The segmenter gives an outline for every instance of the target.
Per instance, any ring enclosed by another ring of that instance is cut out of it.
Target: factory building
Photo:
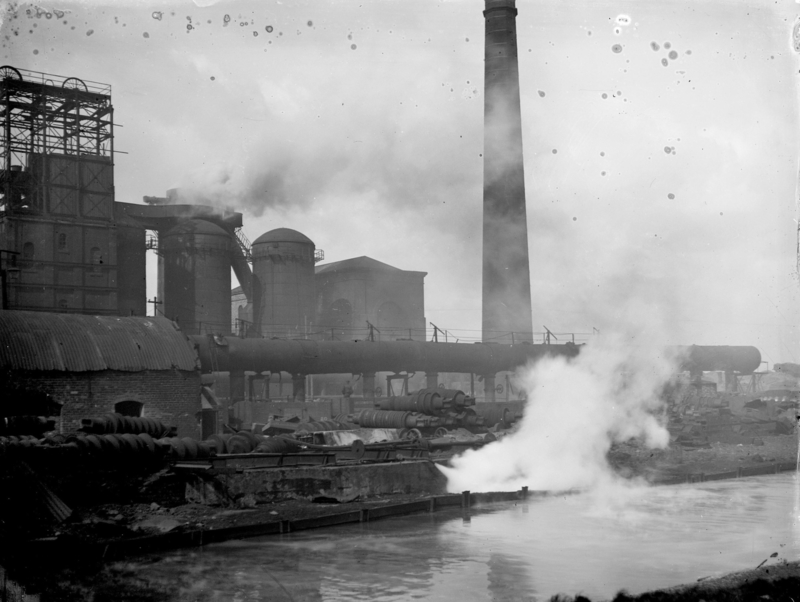
[[[81,427],[80,418],[115,412],[130,416],[146,416],[177,426],[180,436],[200,436],[199,421],[201,417],[201,380],[196,355],[184,334],[171,321],[161,318],[94,316],[21,311],[0,311],[0,364],[1,368],[0,393],[4,398],[47,396],[60,410],[60,431],[69,432]],[[36,410],[29,407],[8,409],[5,404],[1,415],[25,414]]]
[[[318,329],[328,334],[331,340],[365,339],[370,336],[369,324],[374,327],[372,337],[377,340],[390,340],[402,339],[425,340],[426,324],[424,313],[424,279],[426,272],[402,270],[368,257],[362,256],[355,258],[322,265],[316,267],[316,279],[318,306]]]

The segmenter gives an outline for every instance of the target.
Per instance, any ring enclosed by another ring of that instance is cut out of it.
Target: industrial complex
[[[513,379],[514,371],[550,355],[571,359],[582,353],[580,341],[534,340],[531,294],[514,0],[486,0],[483,247],[482,284],[483,342],[452,343],[425,319],[425,271],[405,271],[364,255],[330,263],[308,233],[278,226],[249,242],[242,230],[246,214],[203,203],[181,189],[142,192],[142,204],[115,200],[114,153],[115,112],[111,85],[73,76],[56,76],[9,65],[0,68],[0,391],[0,449],[4,484],[16,484],[19,495],[4,498],[4,513],[31,511],[38,528],[5,522],[1,534],[38,539],[47,528],[68,523],[76,507],[87,505],[84,486],[114,499],[125,486],[108,489],[90,480],[69,482],[97,469],[109,483],[132,478],[138,484],[162,470],[170,483],[159,493],[148,481],[147,495],[165,506],[174,494],[176,477],[187,501],[212,506],[248,507],[290,499],[366,500],[377,494],[443,495],[446,485],[431,463],[504,437],[523,414],[526,396]],[[703,397],[704,373],[713,372],[721,393],[755,392],[762,358],[755,346],[687,346],[673,349],[688,387],[695,386],[694,402]],[[685,415],[671,433],[688,445],[702,445],[709,435]],[[157,296],[147,299],[147,252],[158,255]],[[732,419],[730,430],[748,444],[757,436]],[[775,398],[779,412],[797,401]],[[792,429],[772,416],[778,434]]]
[[[143,204],[121,203],[114,198],[114,111],[110,84],[2,67],[2,213],[0,235],[2,312],[3,351],[9,386],[45,391],[61,408],[59,430],[76,428],[80,417],[128,408],[125,413],[157,416],[178,426],[181,436],[200,436],[201,412],[218,414],[207,421],[206,435],[220,428],[239,401],[303,401],[339,395],[344,380],[323,377],[333,374],[353,379],[355,396],[368,401],[408,389],[408,376],[421,373],[428,388],[454,385],[487,402],[520,400],[506,373],[544,354],[576,355],[574,343],[533,344],[516,39],[516,9],[513,2],[488,2],[486,12],[483,318],[484,345],[457,344],[426,340],[424,273],[401,270],[365,256],[329,263],[307,235],[284,227],[268,231],[250,243],[242,232],[243,214],[189,201],[179,188],[161,196],[143,195]],[[747,374],[759,367],[760,357],[754,348],[720,348],[691,369]],[[158,295],[148,301],[146,294],[146,254],[150,249],[158,254]],[[164,379],[166,389],[136,386],[142,377],[151,385]],[[204,380],[208,394],[201,395],[201,374],[214,375]],[[240,285],[231,291],[232,270]]]

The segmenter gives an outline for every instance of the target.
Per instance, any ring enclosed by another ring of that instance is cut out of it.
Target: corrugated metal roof
[[[164,318],[95,316],[22,311],[0,311],[0,367],[21,370],[95,371],[108,370],[131,371],[180,369],[193,370],[199,365],[193,346],[171,321]]]

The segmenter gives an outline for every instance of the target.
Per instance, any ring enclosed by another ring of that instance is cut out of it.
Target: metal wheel
[[[17,69],[9,65],[0,66],[0,80],[10,79],[23,80],[21,73]]]
[[[351,446],[351,451],[355,458],[356,459],[360,459],[364,457],[365,451],[365,446],[363,441],[359,440],[354,440]]]
[[[62,84],[62,88],[69,89],[75,89],[84,91],[88,93],[88,88],[86,84],[81,79],[74,77],[68,77]]]
[[[422,434],[417,428],[411,428],[404,434],[403,438],[409,440],[417,440],[422,438]]]

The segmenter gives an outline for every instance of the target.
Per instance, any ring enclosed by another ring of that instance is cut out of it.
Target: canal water
[[[769,557],[769,563],[800,559],[800,483],[795,472],[778,475],[668,487],[614,488],[600,492],[548,497],[533,497],[524,503],[496,503],[473,509],[468,517],[460,509],[386,519],[375,522],[223,543],[112,563],[79,586],[93,592],[140,592],[133,599],[210,601],[291,600],[297,601],[484,600],[546,600],[555,593],[582,594],[594,599],[613,597],[621,588],[633,593],[684,583],[737,570],[754,568]]]

